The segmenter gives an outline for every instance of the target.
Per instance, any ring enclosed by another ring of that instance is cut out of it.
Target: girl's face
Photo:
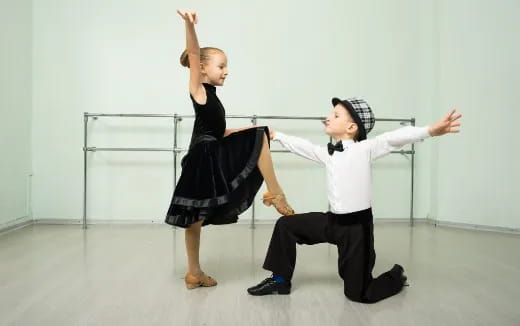
[[[223,86],[225,80],[228,74],[227,65],[227,58],[225,54],[220,52],[213,52],[208,61],[201,64],[201,70],[203,77],[203,82],[211,84],[215,86]]]
[[[330,136],[337,140],[342,139],[348,139],[346,138],[354,139],[357,131],[357,125],[351,117],[347,110],[340,104],[337,104],[332,111],[325,121],[325,133]]]

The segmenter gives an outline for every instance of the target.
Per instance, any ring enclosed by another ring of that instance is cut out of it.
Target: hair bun
[[[189,68],[189,59],[187,50],[184,50],[181,55],[180,58],[180,62],[182,66]]]

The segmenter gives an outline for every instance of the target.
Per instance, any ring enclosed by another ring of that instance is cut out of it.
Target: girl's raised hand
[[[187,23],[196,24],[198,23],[198,18],[196,12],[192,11],[186,11],[184,12],[180,10],[177,10],[177,12]]]

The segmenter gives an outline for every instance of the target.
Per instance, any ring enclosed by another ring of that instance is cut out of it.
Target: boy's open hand
[[[453,109],[441,120],[437,122],[429,127],[429,132],[431,136],[439,136],[444,135],[448,133],[458,133],[460,132],[459,128],[461,124],[459,122],[455,122],[463,115],[459,114],[455,115],[456,110]]]
[[[197,24],[198,20],[198,18],[196,12],[193,11],[189,12],[188,11],[184,12],[179,10],[177,10],[177,13],[184,19],[186,23]]]

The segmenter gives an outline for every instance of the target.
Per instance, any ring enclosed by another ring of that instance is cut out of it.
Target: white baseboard
[[[105,225],[129,225],[136,224],[134,225],[151,224],[164,224],[163,220],[159,221],[153,220],[133,220],[116,219],[118,220],[110,219],[87,219],[87,225],[98,225],[96,224]],[[44,218],[34,219],[34,224],[57,225],[82,225],[84,220],[80,219],[62,219]]]
[[[376,223],[407,223],[411,222],[409,218],[375,218],[374,221]],[[261,219],[255,218],[255,225],[271,224],[275,224],[276,220],[268,219]],[[251,219],[239,219],[238,224],[251,224]],[[415,218],[413,223],[425,223],[427,219],[423,218]]]
[[[482,231],[513,234],[520,234],[520,229],[495,226],[451,222],[427,218],[414,218],[414,224],[426,224],[445,227],[478,231]],[[82,225],[82,219],[60,219],[44,218],[31,220],[27,217],[23,217],[4,224],[0,225],[0,233],[2,233],[27,226],[32,224],[49,225]],[[163,220],[121,220],[99,219],[91,219],[87,221],[87,225],[161,225],[168,226]],[[374,219],[375,224],[384,223],[402,223],[409,224],[409,218],[378,218]],[[255,219],[255,225],[272,225],[277,221],[270,219]],[[244,225],[251,225],[251,219],[239,219],[237,224]]]
[[[29,216],[24,216],[5,223],[0,224],[0,233],[3,233],[7,232],[24,227],[28,225],[32,224],[33,221],[31,220]]]
[[[520,228],[511,228],[505,227],[484,225],[453,222],[440,220],[428,218],[426,221],[429,224],[436,226],[448,227],[453,228],[482,231],[503,233],[514,234],[520,234]]]

